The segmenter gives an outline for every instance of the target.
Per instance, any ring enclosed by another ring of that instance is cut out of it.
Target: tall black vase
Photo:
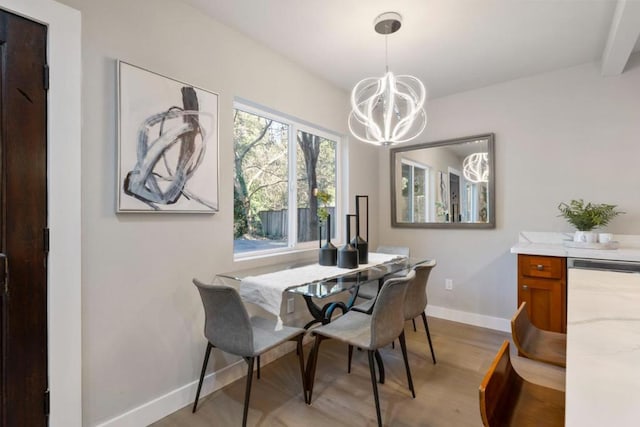
[[[320,241],[319,260],[319,264],[325,266],[335,266],[337,263],[337,257],[338,251],[336,247],[331,243],[331,215],[328,215],[326,221],[327,225],[326,230],[327,230],[326,241],[325,245],[321,245],[322,239],[322,226],[323,225],[319,224],[319,237]]]
[[[357,249],[359,256],[359,264],[368,264],[368,243],[367,241],[369,237],[369,210],[368,195],[355,195],[356,219],[356,232],[355,237],[351,240],[351,244]],[[360,199],[366,199],[366,240],[361,236],[360,231],[361,216],[360,205]]]
[[[346,238],[346,244],[338,250],[338,259],[337,263],[338,267],[343,268],[348,268],[350,269],[358,267],[358,250],[353,246],[351,244],[349,240],[350,238],[350,218],[356,216],[348,213],[346,216]]]

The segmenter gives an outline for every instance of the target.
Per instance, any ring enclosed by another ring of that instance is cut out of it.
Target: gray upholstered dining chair
[[[415,277],[408,285],[404,305],[404,315],[405,321],[409,320],[413,320],[414,332],[416,329],[415,318],[421,316],[422,318],[431,352],[433,364],[436,364],[436,359],[433,347],[425,311],[427,304],[427,292],[426,294],[428,279],[431,271],[436,264],[436,260],[432,260],[426,263],[420,264],[414,267]]]
[[[205,323],[204,334],[208,341],[192,413],[196,411],[198,401],[209,358],[212,348],[217,348],[225,352],[243,357],[248,365],[242,426],[246,426],[254,365],[255,359],[272,348],[287,341],[296,341],[303,387],[303,393],[306,402],[306,388],[302,342],[305,333],[304,329],[284,326],[279,330],[275,330],[276,322],[259,317],[250,317],[236,289],[229,286],[206,285],[194,278],[193,282],[197,287],[201,297],[205,312]]]
[[[379,290],[379,286],[377,282],[370,282],[359,286],[357,296],[360,298],[370,300],[375,298]],[[408,247],[392,246],[388,246],[382,245],[378,246],[375,252],[378,253],[391,254],[404,256],[409,257],[410,251]]]
[[[410,249],[407,247],[399,246],[395,246],[381,245],[377,247],[376,252],[379,253],[391,254],[400,255],[408,257],[410,254]]]
[[[436,264],[436,260],[432,260],[415,266],[413,269],[416,273],[414,279],[408,284],[405,298],[404,309],[404,315],[405,321],[412,320],[414,331],[417,331],[415,320],[418,316],[422,317],[423,322],[427,338],[431,353],[433,364],[436,364],[436,359],[431,337],[425,312],[427,304],[427,292],[426,294],[428,279],[431,271]],[[370,313],[373,305],[378,303],[373,299],[353,307],[353,310],[366,313]]]
[[[327,325],[315,329],[311,332],[315,337],[315,343],[308,362],[308,401],[311,405],[311,400],[320,344],[324,339],[336,339],[348,344],[350,360],[354,346],[367,351],[372,385],[373,389],[378,425],[382,426],[380,407],[375,369],[374,354],[378,349],[387,345],[397,338],[400,340],[409,388],[415,399],[415,394],[406,349],[406,343],[404,333],[404,301],[407,285],[415,276],[415,272],[411,271],[406,277],[396,277],[386,280],[381,289],[371,315],[354,311],[350,311]]]

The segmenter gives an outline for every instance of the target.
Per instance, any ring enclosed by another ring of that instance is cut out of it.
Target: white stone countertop
[[[566,405],[565,422],[567,427],[613,426],[620,427],[640,425],[640,274],[578,269],[571,268],[568,273],[568,299],[566,394]]]
[[[511,253],[520,254],[581,258],[628,261],[636,261],[640,262],[640,236],[632,235],[614,235],[614,239],[617,243],[619,247],[616,249],[591,249],[573,248],[565,246],[565,242],[572,240],[572,233],[520,232],[518,243],[511,247]]]

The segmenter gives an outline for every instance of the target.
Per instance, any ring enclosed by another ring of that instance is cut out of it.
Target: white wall
[[[0,0],[0,8],[25,17],[47,26],[47,58],[50,69],[50,88],[48,94],[47,141],[48,147],[47,171],[48,189],[48,224],[50,228],[51,248],[48,260],[48,365],[50,397],[50,425],[55,426],[73,427],[81,425],[81,308],[80,304],[81,284],[81,237],[80,222],[81,212],[80,179],[81,172],[80,157],[80,102],[81,48],[80,44],[81,22],[80,14],[71,8],[49,0]]]
[[[517,240],[519,231],[571,231],[571,227],[558,216],[557,204],[577,197],[596,202],[617,204],[626,214],[615,219],[606,230],[616,233],[640,234],[640,177],[637,164],[640,157],[640,55],[635,54],[622,76],[604,78],[599,75],[599,64],[595,63],[512,81],[431,101],[427,105],[429,121],[425,135],[412,143],[434,141],[492,132],[496,133],[496,210],[497,226],[495,230],[394,229],[390,227],[390,212],[384,209],[389,199],[389,185],[385,178],[389,172],[388,150],[379,155],[381,173],[380,228],[381,240],[388,244],[409,245],[413,254],[435,258],[438,263],[431,276],[429,287],[429,302],[435,313],[455,318],[474,313],[466,319],[482,324],[507,325],[504,321],[495,323],[493,318],[510,319],[516,307],[516,256],[509,253],[509,249]],[[453,291],[444,291],[445,278],[453,279]]]
[[[244,36],[202,15],[185,4],[169,0],[63,0],[81,11],[83,19],[83,150],[82,154],[83,330],[83,424],[140,425],[150,422],[151,415],[138,416],[135,409],[167,394],[174,396],[173,404],[186,403],[195,396],[190,384],[198,378],[205,344],[202,333],[204,318],[199,297],[190,280],[194,277],[210,280],[216,273],[242,268],[250,263],[234,263],[232,253],[233,192],[232,101],[238,96],[341,133],[347,133],[348,95]],[[215,215],[175,215],[115,214],[116,169],[116,58],[220,93],[220,212]],[[371,193],[376,187],[377,150],[354,142],[351,153],[356,158],[348,174],[355,175],[349,185],[352,193]],[[219,369],[238,359],[217,354],[211,365]],[[161,415],[162,398],[155,404],[154,415]],[[280,258],[259,261],[263,263],[284,260]]]
[[[202,306],[190,281],[193,276],[209,280],[215,273],[247,266],[232,261],[232,179],[231,108],[236,95],[346,134],[348,95],[256,43],[202,15],[187,6],[171,0],[63,0],[82,12],[83,107],[82,128],[82,346],[83,426],[116,420],[110,424],[131,425],[138,407],[190,384],[197,378],[204,348]],[[434,257],[439,261],[430,281],[430,305],[499,318],[509,318],[515,308],[515,256],[508,253],[520,230],[570,230],[556,214],[557,203],[577,197],[616,204],[629,213],[613,221],[608,231],[640,235],[639,179],[634,166],[640,151],[638,136],[640,132],[640,58],[636,56],[622,76],[601,79],[597,63],[532,77],[431,101],[428,107],[429,123],[424,142],[489,132],[496,132],[497,230],[419,230],[391,229],[389,213],[389,166],[386,151],[352,142],[344,170],[349,178],[349,206],[354,194],[370,194],[374,217],[379,208],[379,231],[373,228],[370,243],[409,245],[414,254]],[[115,59],[121,59],[220,93],[220,214],[214,215],[115,215],[116,163],[116,112]],[[74,221],[74,163],[55,182],[68,184],[69,195],[56,200],[73,206],[65,222]],[[0,5],[35,9],[56,3],[43,0],[0,0]],[[67,364],[51,366],[54,379],[69,372]],[[57,324],[65,325],[77,307],[71,294],[68,315]],[[454,279],[454,292],[444,292],[444,278]],[[234,359],[218,357],[214,366],[219,370]],[[70,153],[78,152],[71,125],[71,138],[59,142],[73,145]],[[193,389],[186,387],[184,397],[188,400]],[[69,226],[71,241],[78,230]],[[56,423],[51,425],[74,425],[73,421]],[[71,288],[75,270],[71,260]],[[70,27],[80,25],[76,15]],[[60,33],[69,28],[51,27]]]

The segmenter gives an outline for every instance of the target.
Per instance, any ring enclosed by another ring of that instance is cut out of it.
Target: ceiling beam
[[[616,7],[609,35],[605,49],[603,53],[601,74],[604,76],[612,76],[621,74],[640,35],[640,1],[634,0],[619,0]]]

